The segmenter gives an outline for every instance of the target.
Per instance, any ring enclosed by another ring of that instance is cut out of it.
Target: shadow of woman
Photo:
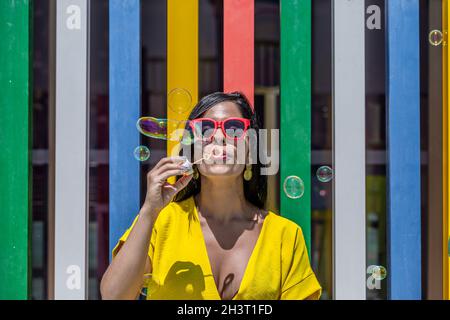
[[[148,292],[150,299],[155,300],[203,300],[201,292],[205,290],[205,276],[200,266],[186,261],[176,261],[170,268],[162,285],[158,285],[153,279],[149,285]]]

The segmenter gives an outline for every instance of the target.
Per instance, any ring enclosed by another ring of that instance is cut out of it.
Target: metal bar
[[[442,8],[443,14],[442,16],[444,38],[443,47],[443,76],[443,153],[443,216],[442,231],[444,236],[442,237],[443,243],[442,253],[443,255],[443,298],[446,300],[450,299],[450,257],[448,251],[449,243],[450,227],[449,220],[450,216],[449,203],[449,194],[450,190],[449,185],[449,176],[450,172],[449,167],[449,145],[450,141],[449,120],[450,113],[449,110],[449,88],[450,84],[449,77],[449,66],[450,68],[449,58],[450,52],[448,48],[448,25],[450,18],[450,10],[448,0],[442,0],[443,10]]]
[[[280,101],[281,105],[280,116],[280,152],[281,156],[280,163],[280,211],[282,215],[297,223],[302,229],[310,258],[311,256],[310,248],[311,236],[311,0],[303,0],[285,1],[281,0],[281,45]],[[298,176],[304,183],[304,195],[298,198],[289,197],[284,190],[284,183],[289,176]]]
[[[228,0],[223,1],[224,19],[224,92],[239,91],[244,93],[249,100],[253,108],[254,100],[254,0]]]
[[[388,162],[387,166],[388,180],[388,194],[387,198],[388,208],[387,228],[388,240],[388,294],[390,299],[421,299],[421,214],[420,189],[421,185],[420,174],[420,96],[419,25],[419,4],[417,0],[386,1],[387,41],[387,105],[387,134]]]
[[[56,15],[56,113],[55,136],[55,299],[85,299],[87,295],[87,250],[88,190],[88,158],[89,76],[89,2],[85,0],[61,0],[57,2]]]
[[[2,90],[0,97],[0,146],[0,198],[2,217],[2,221],[0,225],[0,263],[2,267],[0,273],[0,299],[27,299],[29,295],[30,261],[29,262],[31,217],[31,151],[31,127],[32,71],[30,64],[31,41],[30,37],[32,24],[31,5],[28,0],[16,1],[0,1],[0,36],[2,40],[0,44],[0,86]]]
[[[335,299],[366,299],[366,266],[365,177],[365,168],[366,164],[365,155],[365,8],[364,1],[356,0],[333,0],[333,137],[334,149],[333,154],[334,182],[333,207],[334,213],[333,222],[334,240],[333,244],[334,294]]]
[[[40,163],[48,163],[48,186],[47,197],[48,201],[47,224],[47,285],[48,291],[47,298],[53,300],[55,297],[55,213],[55,142],[56,96],[56,12],[57,0],[50,0],[49,3],[49,90],[48,116],[48,155],[42,154],[47,151],[42,152],[38,150],[33,150],[33,165]],[[35,161],[36,156],[43,156],[44,162]]]
[[[167,0],[167,94],[167,117],[172,120],[182,121],[187,119],[198,98],[198,62],[199,58],[198,45],[198,14],[199,5],[198,0]],[[178,142],[167,140],[167,155],[177,154],[179,150]],[[172,135],[174,130],[184,128],[184,125],[177,127],[177,121],[170,121],[167,130],[168,135]],[[175,178],[171,177],[170,182],[174,182]]]
[[[430,31],[435,29],[442,30],[442,0],[431,0],[425,3],[428,7],[428,25],[426,31],[426,38],[421,40],[426,41],[428,49],[428,110],[429,123],[428,146],[428,186],[427,245],[426,249],[427,257],[427,299],[442,299],[443,295],[443,259],[442,255],[443,245],[443,231],[442,227],[443,217],[443,198],[442,189],[443,185],[442,168],[443,163],[442,161],[443,131],[442,121],[443,117],[442,110],[442,46],[433,46],[428,41],[428,35]]]
[[[139,162],[134,159],[133,152],[140,142],[139,133],[135,127],[140,114],[141,85],[140,76],[141,49],[140,44],[140,0],[123,1],[119,0],[111,0],[109,4],[109,84],[110,88],[109,123],[109,202],[110,210],[109,215],[109,234],[110,260],[112,250],[120,237],[131,224],[134,217],[138,214],[140,202],[140,181]]]

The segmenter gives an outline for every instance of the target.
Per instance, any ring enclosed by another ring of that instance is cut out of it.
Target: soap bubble
[[[283,186],[284,191],[287,197],[291,198],[292,199],[296,199],[302,197],[304,193],[304,184],[302,180],[298,176],[292,175],[294,176],[289,176],[285,178]]]
[[[150,155],[150,151],[148,147],[142,145],[135,148],[134,153],[135,158],[139,161],[145,161],[149,159]]]
[[[188,135],[187,136],[183,136],[180,142],[182,143],[180,144],[187,145],[191,145],[194,141],[194,139]]]
[[[168,95],[168,104],[170,109],[175,112],[181,114],[191,110],[190,109],[192,104],[192,98],[189,92],[186,90],[182,88],[176,88],[172,90],[171,90],[169,94]]]
[[[180,143],[184,145],[190,145],[194,143],[194,137],[192,131],[188,129],[189,130],[184,130],[181,139]]]
[[[320,182],[329,182],[333,177],[333,171],[330,167],[326,166],[322,166],[317,170],[316,175],[317,177]]]
[[[136,126],[139,132],[148,137],[157,139],[175,141],[179,141],[183,144],[188,145],[192,144],[193,140],[192,133],[188,130],[184,130],[187,122],[186,120],[173,120],[151,117],[142,117],[137,120]],[[170,136],[168,136],[168,132],[172,132]]]
[[[385,279],[387,275],[387,271],[384,267],[380,265],[381,266],[374,266],[374,268],[372,270],[372,274],[374,279],[378,280],[382,281],[381,280]]]
[[[161,139],[167,139],[167,119],[160,119],[152,117],[142,117],[138,119],[136,125],[138,130],[144,135],[152,138]]]
[[[431,30],[429,34],[429,41],[431,45],[436,46],[440,45],[442,43],[443,39],[443,35],[441,31],[439,30]]]

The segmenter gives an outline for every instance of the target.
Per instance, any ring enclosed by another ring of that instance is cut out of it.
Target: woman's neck
[[[250,220],[254,218],[257,208],[247,202],[244,195],[242,176],[232,177],[222,177],[218,179],[210,179],[201,175],[201,191],[196,198],[196,203],[202,216],[216,220],[222,223],[226,223],[232,220]]]

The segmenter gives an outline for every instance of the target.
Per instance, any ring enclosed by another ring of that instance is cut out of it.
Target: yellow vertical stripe
[[[443,31],[444,35],[443,50],[443,229],[444,238],[443,253],[443,268],[444,272],[443,277],[443,291],[444,299],[448,300],[450,296],[450,284],[449,286],[450,275],[448,249],[448,238],[450,234],[449,223],[449,202],[448,204],[449,196],[449,167],[448,169],[449,161],[448,155],[449,147],[449,126],[448,128],[449,120],[449,103],[448,99],[449,85],[450,83],[448,78],[449,72],[448,67],[449,69],[448,30],[449,13],[448,0],[443,0]]]
[[[183,124],[176,121],[186,120],[198,99],[198,0],[168,0],[167,3],[167,108],[167,118],[174,121],[168,121],[168,137],[171,137],[173,132],[177,128],[184,128]],[[167,155],[174,154],[173,149],[177,147],[178,142],[168,139],[167,144]],[[174,178],[168,181],[173,182]]]

